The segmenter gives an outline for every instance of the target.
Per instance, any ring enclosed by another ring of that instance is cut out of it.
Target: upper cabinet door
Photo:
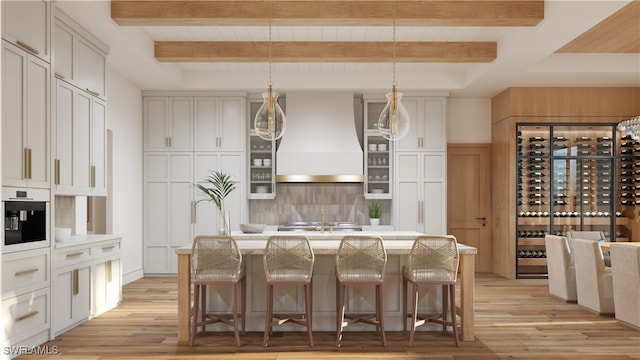
[[[38,0],[26,1],[10,1],[4,0],[1,2],[2,8],[2,38],[17,45],[36,56],[45,61],[50,63],[51,51],[51,46],[49,38],[51,5],[49,1]]]
[[[219,142],[218,123],[219,102],[217,97],[196,97],[194,100],[194,132],[195,151],[216,151]]]
[[[106,58],[109,47],[83,28],[60,10],[56,9],[54,28],[54,50],[53,63],[54,73],[57,77],[66,81],[81,89],[90,93],[94,96],[104,99],[106,98]]]
[[[435,97],[406,97],[401,100],[410,115],[410,131],[406,136],[398,141],[396,151],[446,151],[445,116],[445,98]]]
[[[41,188],[49,188],[49,143],[48,139],[49,123],[49,64],[25,51],[3,40],[2,57],[2,144],[3,150],[2,155],[3,185],[10,186],[21,186]]]
[[[245,119],[246,103],[244,98],[232,98],[222,97],[220,101],[221,107],[219,126],[219,149],[229,151],[243,151],[244,149]]]
[[[193,151],[193,99],[190,97],[169,97],[169,113],[168,132],[169,144],[168,148],[173,151]]]

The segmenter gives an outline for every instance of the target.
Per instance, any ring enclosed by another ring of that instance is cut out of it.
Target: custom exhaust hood
[[[356,132],[355,123],[353,93],[349,92],[286,92],[286,107],[287,127],[276,154],[276,182],[363,182],[363,152]]]

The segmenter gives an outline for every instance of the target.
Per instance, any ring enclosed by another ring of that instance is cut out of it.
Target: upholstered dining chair
[[[615,310],[614,306],[612,276],[610,267],[605,267],[603,255],[599,243],[592,240],[587,240],[577,238],[573,240],[573,246],[575,262],[577,297],[578,304],[585,308],[601,315],[608,314],[614,314]]]
[[[233,238],[226,236],[201,236],[195,237],[192,245],[191,268],[191,281],[194,286],[194,304],[192,309],[191,322],[190,345],[193,347],[198,327],[202,327],[202,333],[206,332],[206,325],[220,322],[228,325],[233,326],[237,346],[240,346],[240,342],[238,322],[241,321],[243,334],[245,329],[246,297],[246,283],[245,268],[242,260],[242,256]],[[207,285],[216,286],[226,285],[231,287],[231,313],[225,312],[207,312]],[[238,314],[237,295],[237,289],[239,283],[241,290],[241,312]],[[199,307],[202,307],[200,321],[198,317]]]
[[[315,258],[313,250],[307,237],[294,235],[288,236],[276,235],[268,238],[263,258],[264,268],[267,286],[267,303],[263,346],[267,346],[273,326],[279,325],[289,322],[306,327],[310,346],[313,347],[312,322],[312,281]],[[305,309],[304,314],[274,313],[273,304],[274,285],[302,285],[304,289]]]
[[[380,236],[347,235],[342,238],[336,256],[336,293],[337,329],[336,346],[340,348],[344,327],[357,322],[361,322],[375,326],[377,332],[381,335],[383,346],[387,347],[384,325],[382,288],[387,260],[387,256],[383,241]],[[373,285],[375,289],[375,314],[350,311],[346,312],[345,298],[348,287],[354,285]]]
[[[548,276],[548,285],[550,295],[566,302],[576,302],[577,298],[576,281],[574,265],[571,260],[571,255],[567,238],[563,236],[545,235],[545,241]]]
[[[615,313],[615,317],[619,323],[640,331],[640,246],[635,246],[623,243],[612,243],[610,247],[612,276]]]
[[[580,239],[590,240],[600,242],[605,242],[606,238],[604,232],[600,231],[579,231],[571,230],[566,232],[566,236],[567,238],[571,256],[571,264],[574,264],[573,249],[573,239],[579,238]],[[610,266],[611,262],[609,252],[603,252],[604,261],[606,266]]]
[[[459,255],[456,238],[451,235],[422,235],[415,239],[408,258],[408,262],[403,268],[403,328],[406,332],[407,318],[411,318],[410,346],[413,345],[416,328],[429,322],[442,324],[444,333],[448,325],[452,327],[456,347],[460,345],[458,335],[455,291],[459,262]],[[442,312],[438,314],[418,314],[418,287],[428,285],[442,285]],[[407,309],[407,295],[408,283],[411,283],[412,302],[411,313]],[[449,315],[450,320],[446,319]]]

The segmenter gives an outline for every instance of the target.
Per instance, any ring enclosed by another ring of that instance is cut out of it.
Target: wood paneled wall
[[[640,88],[510,88],[497,95],[492,100],[492,197],[492,272],[504,277],[512,279],[516,276],[515,259],[515,216],[516,207],[515,191],[516,183],[515,154],[515,123],[571,122],[578,123],[614,123],[640,115]]]

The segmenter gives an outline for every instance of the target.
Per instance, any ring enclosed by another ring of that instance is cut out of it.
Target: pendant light
[[[286,117],[283,110],[278,104],[277,100],[279,95],[277,92],[273,92],[271,79],[272,71],[272,50],[271,45],[272,39],[271,8],[270,6],[269,23],[269,59],[268,82],[268,92],[262,93],[263,99],[263,103],[256,114],[254,121],[254,129],[257,135],[261,138],[268,141],[278,140],[284,135],[286,128]]]
[[[401,101],[402,93],[397,92],[396,81],[396,28],[395,24],[396,20],[396,7],[394,2],[393,19],[393,40],[392,44],[393,60],[393,79],[391,92],[386,94],[387,102],[379,117],[378,124],[379,131],[384,138],[392,141],[396,141],[402,138],[408,133],[410,126],[410,121],[409,114]]]

